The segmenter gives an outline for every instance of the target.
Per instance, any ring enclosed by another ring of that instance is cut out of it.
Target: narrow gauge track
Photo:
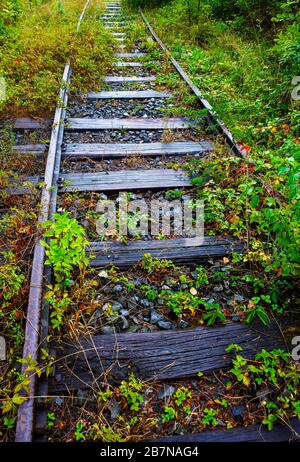
[[[68,90],[71,79],[70,64],[66,64],[63,76],[63,84],[59,96],[64,105],[56,109],[47,160],[39,221],[43,223],[55,213],[60,197],[67,193],[80,191],[86,193],[158,191],[168,188],[187,188],[191,185],[189,178],[183,171],[166,168],[128,169],[118,167],[109,171],[102,168],[90,171],[78,171],[75,166],[83,160],[94,161],[104,159],[112,163],[138,155],[143,159],[204,156],[215,148],[207,138],[195,141],[185,134],[199,125],[185,118],[139,117],[129,118],[124,111],[117,117],[101,117],[73,116],[75,112],[82,113],[82,108],[68,108]],[[38,440],[43,437],[47,413],[44,397],[78,390],[84,384],[91,387],[100,384],[102,376],[108,369],[116,381],[123,377],[122,369],[130,364],[139,371],[142,378],[161,380],[174,380],[195,375],[200,370],[204,372],[214,371],[229,366],[230,360],[224,357],[225,347],[230,343],[237,343],[243,346],[245,356],[251,356],[261,348],[285,347],[277,325],[272,325],[268,328],[250,327],[237,323],[228,323],[220,327],[157,331],[149,333],[128,333],[88,336],[64,345],[56,345],[57,366],[53,377],[49,380],[43,375],[38,381],[36,375],[30,375],[30,386],[27,400],[19,407],[16,436],[18,442]],[[156,76],[148,73],[143,66],[144,50],[126,50],[126,21],[122,14],[119,1],[107,3],[107,11],[103,18],[106,29],[110,30],[116,44],[115,62],[112,74],[105,77],[105,84],[110,86],[110,90],[90,92],[87,96],[86,101],[141,101],[143,105],[156,100],[160,102],[169,98],[171,93],[156,88]],[[119,268],[130,268],[147,253],[182,264],[226,257],[234,251],[243,251],[243,246],[240,242],[206,237],[201,245],[193,238],[180,238],[168,240],[131,241],[126,245],[119,242],[99,241],[90,243],[89,250],[95,257],[89,264],[99,268],[114,264]],[[50,281],[51,275],[49,268],[44,265],[45,249],[38,240],[34,252],[23,357],[38,360],[40,347],[47,348],[49,308],[43,300],[43,289],[46,281]],[[160,441],[287,441],[294,435],[292,429],[276,427],[272,432],[262,431],[257,425],[247,429],[239,428],[225,432],[220,431],[165,438]],[[243,155],[230,133],[175,59],[169,53],[141,11],[141,16],[150,33],[189,87],[199,100],[199,107],[207,110],[205,125],[213,128],[216,135],[221,134],[229,149],[236,155]],[[37,156],[42,156],[46,148],[42,145],[15,146],[19,152],[35,152]],[[133,131],[136,142],[116,142],[116,131]],[[180,141],[164,142],[162,135],[164,130],[181,132]],[[27,120],[16,122],[15,128],[37,128],[37,124]],[[71,359],[66,368],[58,361],[61,354]],[[13,187],[11,193],[23,194],[27,192],[26,187]],[[89,5],[87,1],[78,23],[78,30]],[[71,158],[73,166],[70,171],[64,168]],[[34,183],[40,181],[39,177],[27,178]],[[82,141],[82,134],[91,142]],[[295,423],[295,428],[299,433],[299,424]]]

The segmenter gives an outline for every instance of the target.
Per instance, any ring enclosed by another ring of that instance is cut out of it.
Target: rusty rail
[[[193,83],[191,79],[161,40],[147,19],[141,8],[138,8],[144,22],[155,40],[159,45],[162,50],[167,56],[170,60],[177,71],[188,85],[192,91],[198,98],[200,102],[202,107],[207,110],[209,120],[216,128],[219,133],[225,138],[226,142],[235,154],[244,157],[244,153],[243,153],[234,139],[232,134],[214,110],[210,103],[206,100],[198,87]]]
[[[40,325],[42,305],[42,299],[44,274],[45,249],[41,244],[40,238],[36,243],[33,257],[25,332],[25,340],[23,350],[23,357],[37,362],[40,338]],[[55,172],[57,151],[59,150],[62,137],[64,112],[64,108],[68,100],[68,88],[70,83],[71,69],[69,60],[65,66],[58,101],[60,101],[59,107],[56,108],[45,170],[44,185],[41,196],[41,205],[38,220],[38,224],[43,224],[49,219],[52,193],[53,178]],[[27,399],[19,406],[18,412],[15,442],[29,442],[32,440],[34,420],[34,405],[35,393],[37,382],[37,375],[33,372],[29,373],[27,364],[23,364],[22,369],[22,373],[29,378],[29,382],[28,389],[23,393]],[[78,32],[91,0],[87,0],[85,4],[77,25],[76,33]]]

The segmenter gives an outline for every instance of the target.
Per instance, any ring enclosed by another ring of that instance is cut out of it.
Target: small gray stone
[[[118,403],[117,400],[113,399],[108,405],[108,410],[109,408],[111,420],[116,420],[117,418],[121,413],[121,408]]]
[[[129,311],[125,309],[121,309],[120,312],[121,315],[125,317],[128,317],[129,315]]]
[[[174,329],[175,326],[169,321],[165,320],[167,321],[162,320],[164,321],[159,321],[157,324],[161,329],[166,330]]]
[[[194,271],[190,273],[191,277],[195,280],[198,278],[198,273],[195,271]]]
[[[242,295],[238,294],[235,294],[234,297],[234,301],[235,301],[239,303],[246,301],[245,300],[245,299]]]
[[[101,329],[101,334],[105,335],[108,334],[114,334],[115,332],[115,328],[112,326],[103,326]]]
[[[234,322],[239,322],[240,321],[240,317],[237,315],[232,315],[231,320]]]
[[[231,413],[234,420],[242,422],[244,420],[243,418],[243,414],[245,411],[246,410],[244,406],[242,405],[238,405],[240,406],[234,406],[232,409]]]
[[[142,299],[140,302],[142,306],[144,306],[146,308],[151,308],[153,305],[154,304],[147,299]]]
[[[168,386],[163,387],[158,393],[158,395],[157,395],[159,399],[164,399],[170,397],[175,393],[176,389],[175,387],[166,385]]]
[[[183,329],[189,327],[189,323],[188,322],[184,320],[180,320],[179,325],[178,323],[178,327]]]
[[[215,286],[213,289],[214,292],[222,292],[223,290],[223,285],[220,284],[220,285]]]
[[[128,309],[136,309],[138,306],[140,300],[138,296],[136,295],[129,297],[127,301],[127,305]]]
[[[120,284],[118,284],[111,290],[115,293],[121,293],[123,290],[123,286]]]
[[[163,290],[170,290],[170,287],[168,285],[164,285],[160,288]]]
[[[58,397],[58,396],[54,398],[54,403],[59,406],[60,406],[64,403],[64,399],[60,397]]]
[[[114,302],[112,306],[113,310],[118,311],[122,310],[123,309],[123,305],[119,302]]]
[[[126,330],[129,326],[128,320],[123,316],[120,316],[119,318],[122,322],[121,330],[122,328],[122,330]]]
[[[150,322],[153,324],[157,324],[159,321],[163,321],[164,320],[164,316],[156,311],[157,310],[151,310],[150,315]]]

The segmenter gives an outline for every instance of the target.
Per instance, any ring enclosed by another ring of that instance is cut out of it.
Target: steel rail
[[[239,147],[234,138],[232,134],[223,122],[218,116],[209,102],[205,99],[200,90],[192,81],[191,79],[161,40],[151,25],[143,12],[142,8],[138,8],[144,22],[149,30],[151,34],[160,47],[170,60],[177,71],[188,85],[193,92],[198,98],[203,108],[206,109],[211,123],[215,126],[217,130],[225,139],[227,143],[234,153],[240,156],[244,157],[245,155]]]
[[[23,359],[34,361],[38,361],[38,354],[40,338],[40,326],[42,306],[42,299],[44,275],[45,247],[41,245],[41,238],[35,243],[32,265],[25,332],[25,340],[23,350]],[[56,160],[57,152],[61,150],[61,145],[64,116],[65,112],[64,108],[68,100],[68,90],[70,82],[71,71],[70,60],[65,66],[59,96],[60,105],[56,109],[53,122],[51,137],[46,164],[44,180],[44,185],[41,195],[40,210],[38,220],[38,224],[42,224],[49,220],[52,195],[52,188],[54,175],[57,164]],[[32,441],[34,421],[34,399],[37,382],[37,375],[33,372],[28,372],[28,364],[22,364],[22,374],[30,380],[28,386],[24,392],[25,401],[19,406],[17,420],[15,442],[28,442]],[[76,32],[78,33],[85,14],[91,0],[87,0],[77,24]]]

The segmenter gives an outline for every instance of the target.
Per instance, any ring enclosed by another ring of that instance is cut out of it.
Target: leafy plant
[[[132,372],[129,376],[128,381],[122,381],[120,385],[120,393],[126,400],[129,406],[130,410],[137,411],[141,408],[140,407],[144,401],[144,396],[139,392],[144,388],[144,383],[136,378]]]
[[[197,278],[195,282],[195,286],[197,289],[209,284],[209,281],[207,272],[205,268],[201,266],[196,268],[197,276]]]
[[[13,259],[13,255],[11,252],[7,252],[2,256],[6,259],[10,260],[12,262],[0,266],[0,292],[1,296],[5,301],[9,301],[16,295],[17,295],[20,290],[25,279],[25,277],[22,273],[19,267],[12,263]]]
[[[165,303],[168,308],[177,316],[181,316],[181,313],[190,312],[194,316],[196,309],[202,304],[199,298],[192,295],[191,293],[182,291],[176,292],[172,292],[168,290],[160,292],[162,293],[160,294],[165,296]]]
[[[173,269],[176,267],[175,266],[171,260],[163,259],[161,259],[154,257],[150,254],[146,253],[140,263],[140,266],[150,274],[157,271],[158,272],[164,272],[168,269]]]
[[[59,330],[63,326],[64,322],[64,318],[70,305],[72,301],[70,297],[67,292],[63,291],[58,286],[54,286],[49,285],[47,291],[45,295],[45,299],[50,305],[51,309],[50,316],[50,320],[53,328]]]
[[[51,264],[53,267],[55,278],[58,284],[62,286],[70,286],[72,273],[78,267],[81,271],[87,266],[88,262],[85,248],[88,244],[85,235],[85,229],[74,219],[70,218],[68,211],[61,214],[54,214],[54,222],[48,221],[46,224],[47,230],[43,235],[51,241],[42,241],[42,243],[46,248],[46,253],[47,257],[46,264]]]
[[[161,415],[162,421],[163,423],[167,423],[171,421],[172,420],[176,419],[177,415],[177,413],[175,409],[171,406],[165,406],[164,409],[162,416]]]
[[[228,353],[232,352],[232,351],[236,353],[237,353],[243,350],[243,349],[240,345],[236,344],[231,344],[227,346],[225,351]]]
[[[191,393],[189,389],[185,387],[180,387],[180,388],[176,390],[175,397],[175,402],[177,406],[181,406],[186,400],[192,397]]]
[[[76,442],[84,441],[86,438],[84,433],[85,425],[83,422],[77,422],[76,425],[75,430],[75,434],[74,434]]]
[[[54,426],[56,418],[55,414],[52,412],[48,412],[47,417],[47,427],[50,428]]]
[[[218,411],[215,410],[210,408],[205,408],[203,411],[202,423],[205,427],[208,426],[215,426],[218,424],[218,420],[216,416],[218,415]]]
[[[262,304],[261,305],[260,301],[263,300],[268,303],[272,303],[271,302],[269,298],[262,295],[261,297],[253,297],[248,303],[247,308],[244,307],[244,309],[247,313],[246,320],[247,323],[251,323],[254,319],[257,316],[264,325],[266,325],[270,322],[268,314],[266,310]]]

